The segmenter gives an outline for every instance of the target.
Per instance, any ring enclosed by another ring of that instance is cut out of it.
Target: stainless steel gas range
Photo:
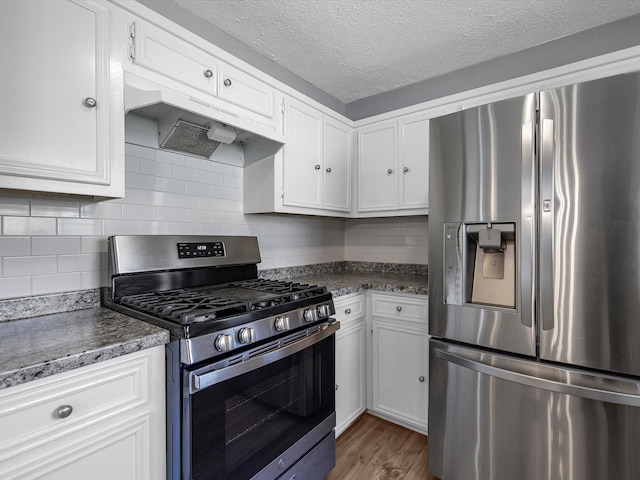
[[[201,480],[286,479],[321,480],[335,466],[335,345],[334,334],[340,324],[331,317],[335,312],[331,294],[325,287],[257,278],[257,264],[261,260],[256,237],[212,236],[113,236],[108,239],[108,262],[110,286],[102,290],[102,301],[105,306],[165,328],[171,332],[171,341],[167,346],[167,426],[168,478]]]

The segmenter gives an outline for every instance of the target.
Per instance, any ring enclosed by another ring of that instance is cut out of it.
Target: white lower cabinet
[[[5,389],[0,391],[0,479],[34,479],[39,478],[67,480],[83,479],[100,480],[153,480],[165,477],[165,379],[164,346],[156,347]]]
[[[428,310],[427,297],[415,295],[395,295],[371,293],[372,354],[372,373],[373,395],[371,409],[374,413],[425,434],[428,427]]]
[[[340,435],[365,409],[365,374],[366,370],[365,357],[365,339],[364,294],[353,294],[342,297],[338,297],[335,301],[336,314],[333,316],[342,323],[336,335],[336,391],[335,395],[336,405],[336,436]]]

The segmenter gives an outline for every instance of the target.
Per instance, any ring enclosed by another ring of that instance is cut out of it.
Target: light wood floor
[[[336,449],[336,467],[325,480],[438,480],[433,476],[429,474],[427,468],[427,437],[369,414],[365,413],[338,437]]]

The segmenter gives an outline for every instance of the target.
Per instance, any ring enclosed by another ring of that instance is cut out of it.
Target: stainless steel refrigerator
[[[635,480],[640,478],[640,75],[631,73],[542,92],[457,112],[431,121],[429,250],[430,345],[429,470],[443,480]]]

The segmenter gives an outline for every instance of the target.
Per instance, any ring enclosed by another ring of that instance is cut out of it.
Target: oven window
[[[333,413],[335,409],[334,390],[334,335],[288,357],[212,386],[190,396],[190,428],[191,460],[191,477],[195,480],[238,480],[249,479],[274,460],[298,440]]]

